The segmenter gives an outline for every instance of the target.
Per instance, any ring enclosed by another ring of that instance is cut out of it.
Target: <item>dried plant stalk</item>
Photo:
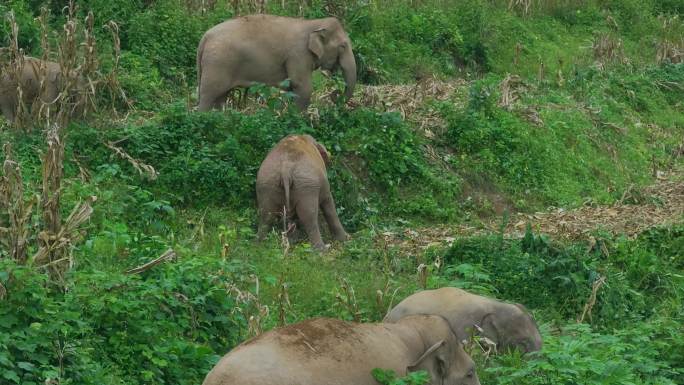
[[[577,322],[580,323],[584,322],[585,316],[588,316],[591,322],[591,312],[596,302],[598,290],[605,284],[606,278],[605,276],[599,276],[599,278],[594,281],[592,285],[592,290],[589,298],[583,309],[582,315],[578,318]]]
[[[138,274],[166,261],[174,260],[178,257],[176,253],[173,249],[169,249],[161,255],[153,260],[135,268],[127,270],[125,274]]]
[[[355,322],[361,322],[361,312],[358,303],[356,299],[354,290],[350,283],[344,278],[339,278],[339,282],[344,296],[338,292],[335,297],[337,301],[347,309],[351,314]]]
[[[150,165],[146,164],[141,161],[134,158],[127,153],[122,149],[111,142],[108,142],[104,144],[123,159],[127,161],[137,170],[139,174],[145,176],[150,180],[155,180],[158,176],[158,172]]]
[[[24,197],[23,178],[21,172],[21,167],[17,162],[13,160],[11,147],[9,143],[4,145],[5,159],[3,166],[3,174],[0,178],[0,243],[7,252],[7,256],[21,264],[25,264],[27,257],[31,214],[35,203],[35,196],[27,200]]]
[[[112,36],[113,48],[114,64],[109,74],[103,79],[111,96],[111,109],[116,114],[117,112],[115,103],[116,97],[120,98],[129,110],[134,109],[133,104],[128,98],[118,79],[118,74],[121,51],[121,47],[118,24],[113,21],[109,21],[105,28],[109,30]]]

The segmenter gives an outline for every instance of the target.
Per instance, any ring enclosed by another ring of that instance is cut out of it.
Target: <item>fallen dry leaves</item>
[[[582,240],[593,240],[593,231],[602,231],[615,235],[623,235],[632,238],[652,227],[681,222],[684,218],[684,170],[667,174],[660,174],[656,183],[637,192],[629,188],[619,201],[611,205],[587,205],[569,210],[557,208],[545,212],[527,213],[517,213],[511,216],[503,231],[506,238],[523,238],[528,222],[535,233],[545,234],[554,239],[575,241]],[[414,229],[407,229],[397,232],[386,231],[379,234],[376,241],[380,246],[397,248],[401,254],[413,254],[434,246],[449,246],[459,237],[499,233],[501,229],[502,219],[497,218],[484,221],[481,226],[453,225],[436,226]]]
[[[395,84],[368,86],[362,85],[357,86],[357,90],[348,104],[352,107],[362,106],[382,111],[399,113],[404,120],[411,122],[428,138],[434,137],[434,129],[444,129],[446,125],[438,111],[429,107],[427,101],[442,101],[453,100],[461,92],[467,90],[468,81],[461,79],[452,79],[448,81],[444,81],[430,77],[426,77],[414,83],[406,84]],[[314,93],[315,104],[328,104],[340,95],[334,84],[327,84],[324,88]]]

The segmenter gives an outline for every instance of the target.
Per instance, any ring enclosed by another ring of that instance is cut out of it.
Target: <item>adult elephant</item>
[[[199,43],[197,57],[199,110],[206,111],[224,104],[229,91],[236,87],[248,87],[256,82],[275,86],[289,78],[291,89],[296,95],[296,103],[302,109],[306,109],[310,101],[312,90],[312,73],[315,69],[320,68],[333,71],[341,67],[346,84],[345,97],[351,98],[356,82],[356,65],[350,40],[337,18],[303,19],[266,15],[250,15],[229,20],[215,26],[206,32]]]
[[[443,318],[435,316],[416,316],[406,318],[395,324],[362,324],[324,318],[313,319],[275,329],[243,343],[224,356],[206,376],[203,385],[334,385],[344,384],[365,385],[378,385],[371,373],[374,368],[391,369],[401,376],[413,371],[424,370],[428,372],[432,384],[449,385],[480,385],[474,363],[464,350]]]
[[[34,57],[26,56],[22,58],[23,63],[18,78],[7,73],[0,74],[0,111],[10,122],[14,122],[17,108],[19,101],[18,85],[20,85],[23,103],[30,107],[38,97],[44,103],[49,104],[55,101],[64,86],[64,82],[61,67],[57,62],[45,61]],[[77,77],[77,83],[71,92],[84,92],[87,82],[81,77]],[[77,104],[71,114],[76,116],[82,112],[83,106]],[[45,82],[41,89],[41,81]]]
[[[259,217],[258,239],[262,240],[278,216],[286,209],[288,218],[296,216],[306,232],[313,247],[319,250],[325,250],[318,222],[319,208],[322,210],[331,232],[336,240],[343,241],[349,238],[338,217],[326,173],[326,166],[329,162],[329,154],[326,148],[309,135],[289,135],[281,140],[269,153],[262,163],[257,175],[256,188]]]
[[[447,287],[441,289],[421,291],[406,298],[390,311],[383,321],[388,322],[396,322],[404,317],[419,314],[431,314],[443,316],[449,323],[460,340],[468,340],[475,325],[482,329],[482,334],[494,342],[499,350],[517,349],[525,353],[541,350],[542,344],[542,339],[535,321],[523,305],[506,303],[490,298],[473,294],[457,288]]]

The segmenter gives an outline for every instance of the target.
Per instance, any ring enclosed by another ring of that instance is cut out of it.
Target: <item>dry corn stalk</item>
[[[144,264],[132,269],[127,270],[125,274],[138,274],[166,261],[170,261],[178,258],[176,253],[173,249],[169,249],[158,257]]]
[[[286,323],[286,316],[287,312],[292,306],[289,298],[288,287],[287,283],[284,280],[283,276],[281,276],[278,283],[278,293],[277,297],[278,305],[278,325],[283,327]]]
[[[509,110],[512,108],[514,103],[519,99],[520,95],[519,89],[523,86],[522,80],[519,76],[507,74],[503,81],[499,85],[501,96],[499,100],[499,106]]]
[[[121,46],[119,34],[119,25],[113,21],[109,21],[105,28],[109,30],[112,35],[114,63],[112,69],[109,74],[103,78],[109,92],[112,96],[112,109],[116,114],[116,110],[114,102],[117,96],[120,98],[129,110],[134,110],[133,102],[129,100],[120,84],[118,80],[118,74],[121,51]]]
[[[599,278],[595,280],[592,284],[592,290],[589,298],[583,309],[582,315],[578,318],[577,322],[581,324],[584,320],[585,316],[588,316],[591,323],[591,312],[596,302],[598,290],[605,284],[606,276],[599,276]]]
[[[350,283],[344,278],[339,278],[340,285],[344,296],[338,292],[335,296],[336,300],[348,310],[352,315],[354,321],[359,322],[361,321],[361,313],[356,299],[354,290]]]
[[[661,22],[661,35],[656,42],[656,62],[660,64],[668,62],[673,64],[680,63],[684,63],[684,36],[681,31],[684,30],[684,23],[679,19],[679,15],[671,16],[666,16],[662,15],[658,17]]]
[[[263,331],[263,325],[269,315],[269,308],[261,303],[259,293],[259,278],[253,274],[250,278],[254,279],[256,287],[254,295],[248,291],[241,290],[236,286],[232,284],[227,285],[226,289],[229,294],[234,294],[237,306],[233,309],[233,313],[239,313],[247,320],[248,328],[248,337],[254,337],[260,335]]]
[[[524,17],[528,17],[531,12],[534,1],[535,0],[509,0],[508,9],[512,10],[516,9],[520,11],[523,16]]]
[[[104,144],[115,153],[127,161],[137,170],[140,175],[145,176],[150,180],[155,180],[158,176],[158,172],[150,165],[146,164],[141,161],[134,158],[127,153],[121,148],[112,143],[113,142],[108,142]]]
[[[3,174],[0,178],[0,243],[7,252],[7,256],[21,264],[25,263],[27,256],[31,215],[33,211],[33,206],[36,201],[35,197],[26,200],[24,196],[23,180],[20,166],[12,157],[11,145],[8,143],[4,145],[5,160],[3,166]]]
[[[605,33],[599,33],[595,35],[591,47],[593,52],[594,58],[597,62],[598,68],[603,69],[609,63],[619,62],[624,64],[628,62],[624,52],[622,39],[618,37],[618,35],[613,32]]]

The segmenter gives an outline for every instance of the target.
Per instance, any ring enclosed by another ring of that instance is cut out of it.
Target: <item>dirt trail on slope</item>
[[[528,222],[535,233],[550,235],[553,239],[568,240],[591,240],[593,232],[599,230],[615,235],[625,235],[632,238],[652,227],[671,224],[684,221],[684,169],[679,171],[659,176],[654,184],[638,191],[631,188],[624,192],[622,199],[611,205],[588,205],[569,210],[557,209],[530,214],[526,213],[518,213],[511,215],[504,230],[504,237],[517,238],[524,236]],[[493,218],[484,221],[482,226],[476,227],[461,225],[448,225],[414,229],[406,229],[401,232],[385,232],[380,234],[377,241],[386,246],[397,246],[402,253],[418,252],[430,246],[449,245],[459,237],[497,233],[501,231],[502,218]]]

